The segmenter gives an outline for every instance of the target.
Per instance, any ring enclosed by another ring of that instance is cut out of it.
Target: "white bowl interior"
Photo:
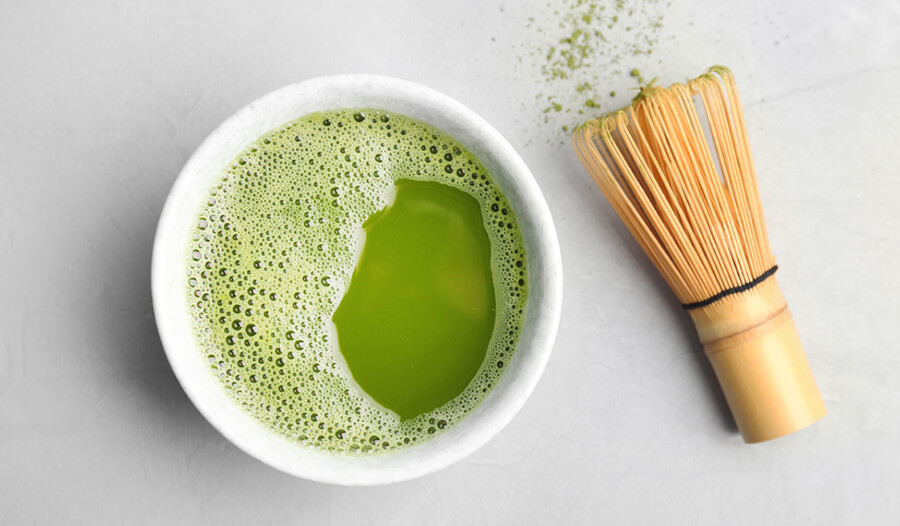
[[[450,97],[415,83],[387,77],[367,75],[342,75],[316,78],[279,89],[244,107],[215,130],[190,158],[172,188],[159,222],[154,246],[152,268],[152,290],[155,314],[163,346],[179,382],[198,409],[222,434],[246,452],[279,470],[314,481],[348,485],[381,484],[414,478],[440,469],[470,454],[496,434],[514,416],[531,393],[549,357],[557,329],[561,306],[562,280],[559,246],[549,210],[531,172],[507,141],[483,119]],[[449,133],[476,154],[507,196],[517,216],[523,234],[530,273],[525,323],[516,352],[495,388],[480,405],[456,425],[427,442],[400,451],[366,456],[345,456],[321,452],[293,443],[266,429],[234,403],[210,371],[208,362],[197,348],[185,295],[187,246],[197,212],[210,189],[237,154],[267,132],[308,113],[341,108],[375,108],[403,114],[427,122]]]

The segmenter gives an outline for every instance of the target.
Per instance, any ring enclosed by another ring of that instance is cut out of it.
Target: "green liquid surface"
[[[405,419],[436,409],[461,393],[475,375],[484,360],[494,327],[495,303],[490,256],[490,242],[485,230],[478,201],[469,194],[441,183],[401,180],[396,183],[396,198],[391,206],[373,215],[363,226],[366,232],[365,246],[349,287],[333,317],[337,328],[339,347],[356,382],[376,401]]]
[[[454,138],[428,124],[400,115],[369,108],[313,113],[267,133],[245,150],[226,168],[201,207],[186,258],[186,295],[197,341],[214,374],[234,401],[266,428],[304,446],[343,455],[389,451],[421,443],[459,422],[489,394],[512,357],[521,331],[527,297],[527,261],[517,219],[505,196],[478,159]]]

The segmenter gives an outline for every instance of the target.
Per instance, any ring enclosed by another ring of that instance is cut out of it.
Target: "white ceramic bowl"
[[[470,454],[498,433],[514,417],[534,388],[549,358],[559,321],[562,290],[561,262],[557,237],[546,202],[529,169],[507,141],[481,117],[450,97],[415,83],[387,77],[367,75],[342,75],[316,78],[281,88],[249,104],[219,126],[193,154],[176,180],[162,212],[155,240],[152,265],[152,294],[157,325],[166,354],[181,385],[197,408],[223,435],[247,453],[284,472],[315,481],[348,485],[375,485],[410,479],[441,469]],[[187,247],[197,213],[209,190],[237,154],[267,132],[311,112],[354,107],[383,109],[423,120],[447,132],[470,149],[480,159],[507,196],[517,216],[523,234],[530,273],[525,325],[517,348],[497,386],[480,405],[456,425],[427,442],[395,452],[366,456],[343,456],[316,451],[286,440],[265,428],[235,404],[211,372],[204,355],[197,349],[185,295]]]

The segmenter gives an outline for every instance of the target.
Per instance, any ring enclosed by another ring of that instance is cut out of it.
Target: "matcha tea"
[[[421,442],[462,419],[492,390],[515,349],[524,315],[527,276],[523,240],[509,203],[476,157],[446,133],[414,119],[377,110],[341,110],[309,115],[269,133],[237,157],[215,185],[201,211],[188,253],[187,291],[197,339],[214,373],[236,402],[271,430],[306,446],[339,453],[373,453]]]
[[[436,409],[462,392],[482,364],[494,328],[495,301],[490,258],[490,246],[478,202],[469,194],[441,183],[402,180],[396,183],[396,196],[391,206],[372,215],[363,226],[366,232],[365,247],[346,293],[333,317],[337,330],[339,347],[356,382],[379,403],[405,419]]]

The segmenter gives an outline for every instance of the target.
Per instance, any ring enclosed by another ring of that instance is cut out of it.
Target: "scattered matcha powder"
[[[526,25],[533,38],[521,46],[518,55],[519,69],[525,66],[528,81],[537,77],[542,90],[536,97],[543,122],[567,134],[570,127],[601,113],[615,109],[612,104],[598,102],[604,92],[616,98],[616,90],[608,91],[602,89],[627,83],[629,75],[640,84],[643,80],[635,64],[647,65],[660,39],[664,11],[671,4],[666,0],[561,0],[552,4],[548,3],[542,12],[528,18]]]

